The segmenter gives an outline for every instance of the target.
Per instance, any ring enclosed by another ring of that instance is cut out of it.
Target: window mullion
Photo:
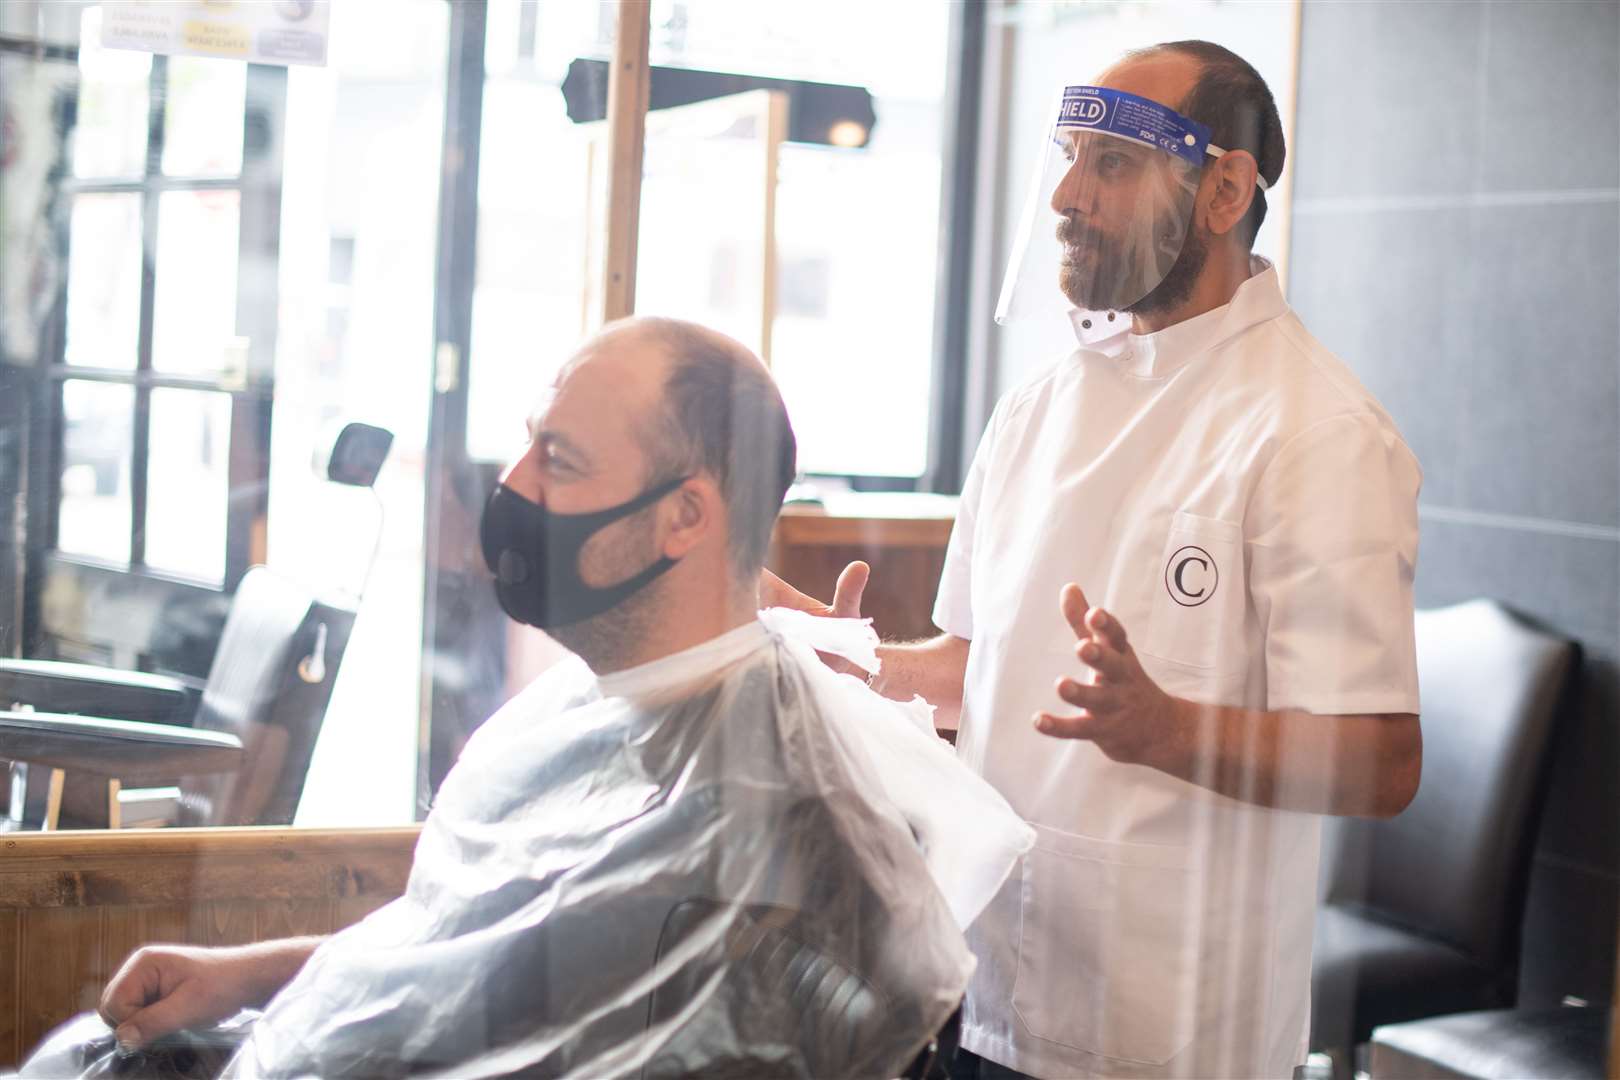
[[[168,67],[167,58],[160,55],[153,58],[149,89],[148,136],[142,186],[142,265],[136,376],[134,380],[134,414],[132,427],[131,475],[130,566],[133,571],[145,564],[145,528],[148,497],[148,464],[150,456],[150,415],[151,387],[142,376],[149,376],[154,367],[153,349],[157,251],[159,220],[159,192],[153,181],[161,177]]]

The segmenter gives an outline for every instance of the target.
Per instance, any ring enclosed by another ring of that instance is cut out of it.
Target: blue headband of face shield
[[[1153,100],[1110,88],[1091,86],[1067,86],[1064,91],[1056,122],[1057,131],[1097,130],[1156,147],[1201,167],[1206,156],[1220,157],[1228,151],[1210,143],[1211,132],[1209,128]],[[1256,185],[1263,191],[1269,190],[1266,181],[1257,174]]]

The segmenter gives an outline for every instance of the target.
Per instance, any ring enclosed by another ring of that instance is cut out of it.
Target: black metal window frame
[[[224,177],[168,176],[162,170],[169,57],[154,55],[148,85],[147,143],[141,176],[115,179],[61,178],[62,196],[53,226],[65,266],[71,263],[70,226],[75,199],[84,195],[129,194],[141,196],[142,264],[135,368],[110,368],[66,363],[66,294],[56,306],[43,373],[41,415],[49,419],[33,460],[44,466],[29,489],[40,500],[44,530],[37,546],[53,560],[172,578],[172,572],[151,570],[145,563],[145,526],[148,497],[151,395],[158,388],[226,393],[231,399],[231,450],[227,471],[232,495],[227,520],[224,587],[231,590],[252,562],[254,521],[264,513],[263,489],[268,481],[267,439],[272,395],[275,313],[259,286],[268,281],[274,297],[280,188],[279,118],[263,116],[262,109],[285,110],[285,70],[248,64],[243,125],[243,164],[236,174]],[[166,373],[156,370],[153,334],[161,196],[180,191],[233,191],[239,196],[238,273],[235,317],[237,330],[251,342],[246,371],[201,375]],[[134,400],[130,465],[130,557],[127,565],[109,566],[93,557],[61,552],[58,545],[66,428],[63,406],[64,385],[74,380],[132,387]]]

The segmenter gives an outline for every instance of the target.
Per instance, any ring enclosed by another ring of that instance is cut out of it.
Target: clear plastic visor
[[[998,324],[1033,315],[1053,315],[1072,308],[1125,311],[1140,302],[1163,283],[1184,249],[1201,169],[1183,158],[1129,137],[1092,129],[1053,125],[1032,177],[1019,230],[1012,249],[996,313]]]

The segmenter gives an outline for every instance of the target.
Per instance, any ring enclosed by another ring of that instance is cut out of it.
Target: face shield
[[[1072,86],[1064,88],[1053,118],[1046,127],[995,314],[998,324],[1034,314],[1052,314],[1065,296],[1072,307],[1100,311],[1127,311],[1163,283],[1183,252],[1192,220],[1194,201],[1205,157],[1226,152],[1209,144],[1210,129],[1152,100],[1105,87]]]

